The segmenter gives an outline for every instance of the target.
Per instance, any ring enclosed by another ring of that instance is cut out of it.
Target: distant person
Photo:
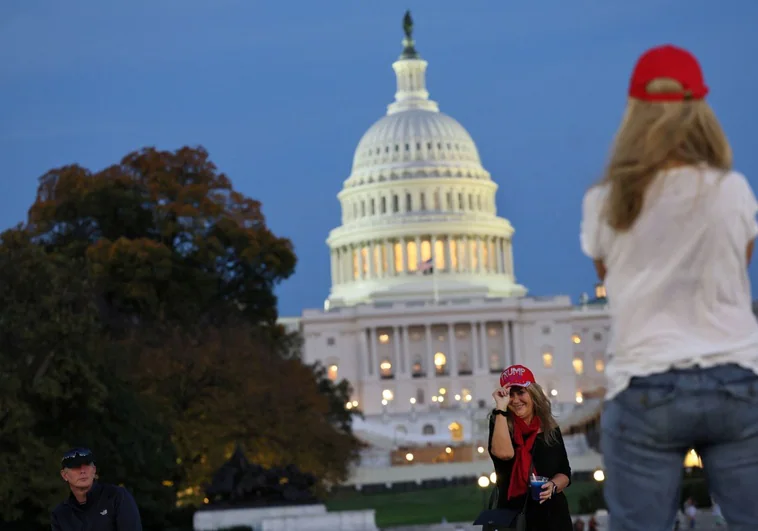
[[[685,501],[683,509],[687,520],[688,525],[688,529],[692,530],[696,528],[697,509],[693,499],[690,497]]]
[[[730,531],[758,530],[758,387],[758,323],[751,309],[751,289],[747,271],[758,229],[755,217],[758,204],[747,178],[732,169],[732,150],[716,117],[705,98],[709,91],[696,58],[686,50],[668,45],[650,49],[640,57],[630,78],[628,103],[602,181],[584,194],[581,245],[606,287],[613,327],[606,368],[608,390],[601,422],[601,443],[607,475],[604,488],[612,531],[668,531],[674,527],[684,455],[693,447],[701,455],[712,492],[718,498]]]
[[[490,418],[488,449],[493,462],[497,478],[498,499],[497,508],[519,511],[526,507],[526,530],[553,531],[572,531],[573,527],[567,500],[563,492],[570,485],[571,471],[561,432],[552,414],[550,401],[540,386],[536,383],[532,372],[524,366],[514,365],[504,370],[500,377],[499,387],[492,394],[495,401],[495,407]],[[532,486],[532,478],[538,480]]]
[[[591,516],[588,522],[588,531],[598,531],[599,529],[599,525],[595,515],[591,515]]]
[[[143,531],[138,508],[132,496],[125,488],[97,482],[94,456],[89,449],[78,448],[65,453],[61,461],[61,477],[68,483],[70,490],[69,498],[54,509],[51,516],[52,524],[52,531]]]
[[[577,518],[575,522],[574,523],[573,530],[576,531],[585,531],[585,525],[584,520],[580,519],[582,518]]]

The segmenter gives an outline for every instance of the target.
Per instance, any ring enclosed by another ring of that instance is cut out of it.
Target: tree
[[[163,514],[173,503],[173,492],[161,485],[160,478],[176,469],[168,433],[160,428],[142,401],[106,364],[102,354],[107,348],[80,263],[55,253],[50,254],[32,241],[29,233],[18,228],[7,231],[0,236],[0,293],[3,303],[0,308],[0,468],[4,471],[0,476],[0,521],[5,529],[31,530],[40,525],[49,530],[49,510],[67,494],[58,474],[60,456],[64,450],[84,441],[104,457],[102,473],[117,482],[128,481],[150,520],[154,513]],[[133,478],[142,478],[143,484],[133,484]]]
[[[184,148],[171,152],[148,148],[127,155],[117,164],[95,173],[76,164],[54,169],[42,176],[27,224],[7,238],[9,250],[17,239],[20,253],[34,258],[28,272],[17,270],[13,281],[36,287],[4,288],[19,300],[20,314],[9,308],[4,314],[11,344],[26,329],[30,362],[24,366],[21,349],[9,353],[13,383],[3,403],[19,450],[23,429],[30,428],[34,437],[26,446],[54,453],[69,443],[60,426],[105,452],[108,478],[126,477],[157,522],[175,488],[196,501],[202,485],[238,442],[246,446],[250,457],[265,465],[294,464],[329,484],[343,479],[358,448],[344,405],[350,393],[346,383],[332,384],[319,367],[307,367],[297,358],[297,340],[277,324],[275,286],[293,273],[296,261],[290,241],[274,235],[266,225],[260,203],[235,191],[226,175],[218,171],[202,148]],[[49,503],[23,491],[35,510]],[[43,304],[34,305],[38,297],[48,297]]]
[[[350,393],[346,382],[335,389],[325,389],[319,373],[295,359],[283,359],[270,343],[270,337],[240,323],[222,328],[205,328],[200,336],[176,328],[168,340],[152,347],[141,345],[134,360],[135,376],[140,392],[155,399],[173,420],[174,440],[187,477],[180,490],[190,489],[200,498],[203,486],[209,482],[212,474],[228,459],[237,443],[242,443],[251,462],[268,467],[294,464],[304,471],[315,475],[323,484],[340,482],[346,478],[350,462],[356,458],[360,443],[352,434],[348,420],[335,416],[332,410],[334,401],[339,399],[342,412],[347,400],[341,393]]]
[[[290,240],[277,237],[266,226],[260,203],[235,191],[226,175],[217,171],[204,149],[186,147],[174,152],[160,151],[150,148],[129,154],[118,164],[94,174],[78,166],[68,166],[50,171],[41,178],[36,201],[29,211],[29,228],[48,248],[79,258],[86,258],[101,309],[111,324],[156,323],[220,323],[231,316],[242,315],[250,322],[272,325],[277,318],[274,285],[293,274],[296,261]]]

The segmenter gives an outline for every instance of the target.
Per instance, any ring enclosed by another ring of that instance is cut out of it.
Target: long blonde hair
[[[605,219],[612,228],[618,231],[624,231],[631,228],[642,211],[646,193],[658,172],[673,164],[680,165],[695,165],[703,163],[715,169],[730,170],[732,163],[732,152],[725,134],[712,109],[705,100],[689,100],[673,102],[649,102],[630,98],[623,118],[615,139],[609,163],[601,182],[609,187],[604,213]],[[647,92],[652,94],[681,93],[684,87],[678,82],[669,78],[660,78],[649,82]]]

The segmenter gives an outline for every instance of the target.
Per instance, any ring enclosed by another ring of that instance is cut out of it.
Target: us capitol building
[[[429,95],[424,77],[428,64],[415,49],[410,16],[406,14],[404,48],[392,66],[397,79],[397,91],[384,116],[374,123],[357,143],[351,171],[337,197],[342,209],[341,225],[331,231],[326,241],[330,251],[332,287],[323,309],[306,309],[300,318],[280,318],[280,323],[303,334],[305,363],[320,361],[334,380],[348,379],[355,391],[348,408],[360,408],[366,419],[353,422],[356,433],[372,447],[364,454],[364,466],[443,461],[455,453],[474,459],[483,454],[487,433],[484,419],[492,406],[491,395],[505,366],[518,363],[528,366],[549,394],[560,419],[576,415],[577,404],[588,403],[602,391],[609,320],[602,285],[592,296],[584,295],[577,306],[568,296],[528,297],[526,287],[518,283],[513,261],[514,226],[496,211],[497,182],[483,166],[474,140],[460,123],[442,112]]]

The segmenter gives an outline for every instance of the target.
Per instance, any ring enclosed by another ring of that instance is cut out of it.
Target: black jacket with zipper
[[[51,531],[142,531],[142,527],[139,512],[133,497],[125,488],[108,484],[102,484],[95,482],[87,495],[87,501],[81,505],[72,494],[52,511],[51,518]]]

